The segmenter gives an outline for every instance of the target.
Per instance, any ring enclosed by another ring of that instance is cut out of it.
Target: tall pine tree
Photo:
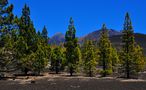
[[[38,47],[37,46],[37,35],[35,31],[35,29],[31,20],[30,15],[30,11],[29,7],[25,4],[23,9],[22,10],[22,15],[19,21],[19,35],[20,39],[19,40],[23,39],[22,40],[24,41],[18,41],[18,43],[22,43],[21,42],[25,45],[23,46],[21,46],[17,45],[18,49],[17,51],[19,51],[16,53],[22,52],[21,55],[23,56],[19,56],[20,64],[22,67],[22,69],[25,73],[26,75],[28,71],[31,70],[31,67],[33,62],[30,61],[33,61],[29,58],[26,58],[33,54],[33,52],[36,52]],[[20,52],[19,50],[20,48]],[[32,63],[29,63],[30,62]]]
[[[124,25],[123,34],[122,38],[123,44],[123,59],[122,57],[123,62],[123,66],[125,74],[127,78],[130,78],[130,74],[132,73],[131,70],[132,72],[132,67],[131,67],[133,60],[134,45],[135,43],[134,37],[134,33],[131,20],[128,13],[126,13]]]
[[[123,71],[126,77],[127,78],[131,78],[132,75],[134,75],[139,72],[143,67],[139,70],[138,69],[139,65],[142,64],[142,65],[143,66],[142,62],[144,62],[143,59],[140,59],[137,57],[142,56],[143,58],[142,54],[142,50],[141,52],[140,48],[135,48],[137,47],[135,41],[134,35],[134,31],[132,25],[132,23],[130,17],[128,13],[126,13],[125,20],[124,24],[123,33],[122,39],[123,43],[122,60],[122,63]],[[139,54],[138,52],[139,50]],[[136,66],[137,68],[135,68]]]
[[[104,23],[101,30],[101,34],[99,42],[99,52],[100,50],[99,54],[100,56],[99,60],[99,64],[103,67],[102,76],[105,77],[107,75],[112,73],[112,67],[111,52],[111,47],[112,49],[111,45],[108,35],[108,31]]]
[[[8,71],[14,69],[12,70],[16,69],[13,67],[16,67],[16,63],[15,54],[16,54],[14,48],[15,43],[17,39],[17,35],[16,34],[17,30],[14,29],[16,29],[15,27],[14,16],[12,12],[13,11],[13,7],[12,3],[11,5],[9,5],[7,0],[0,0],[0,65],[1,69],[5,70],[3,71]]]
[[[79,58],[77,57],[76,57],[75,52],[76,54],[76,49],[78,46],[77,41],[78,43],[78,41],[75,34],[76,34],[76,32],[73,19],[71,18],[70,17],[70,22],[68,23],[70,23],[68,27],[68,29],[65,36],[65,42],[64,46],[66,47],[66,54],[67,62],[69,70],[71,77],[73,74],[73,72],[75,72],[77,62],[78,62],[76,58]]]

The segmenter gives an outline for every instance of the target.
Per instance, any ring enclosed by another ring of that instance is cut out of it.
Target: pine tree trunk
[[[56,74],[58,74],[59,70],[59,69],[56,65]]]
[[[103,66],[103,72],[104,70],[103,75],[103,77],[106,77],[106,71],[105,73],[106,69],[104,64]]]
[[[129,68],[129,64],[127,60],[127,64],[126,68],[127,66],[126,71],[127,76],[126,76],[129,80],[130,76],[130,72],[129,74],[130,71]]]
[[[89,69],[90,71],[89,72],[89,76],[92,77],[91,65]]]
[[[74,68],[70,67],[70,76],[73,76],[73,69]]]
[[[40,70],[39,68],[38,75],[40,75]]]
[[[92,71],[90,69],[89,76],[92,77]]]
[[[103,69],[104,73],[103,71],[103,77],[106,77],[106,71],[105,73],[106,69],[106,64],[104,59],[103,62]],[[105,56],[105,55],[104,54],[104,56]]]
[[[26,67],[24,71],[25,75],[27,75],[28,71],[28,69]]]

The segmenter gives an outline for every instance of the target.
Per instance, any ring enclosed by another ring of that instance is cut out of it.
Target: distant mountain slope
[[[135,35],[135,40],[137,44],[138,44],[143,48],[145,56],[146,54],[146,35],[145,34],[135,33],[134,37]],[[122,40],[121,39],[122,35],[118,35],[110,37],[110,39],[113,45],[114,46],[118,49],[122,48],[121,47]]]
[[[64,42],[65,41],[65,37],[64,34],[60,33],[56,33],[53,37],[50,38],[49,43],[49,44],[54,45],[58,45]]]
[[[88,35],[85,36],[81,38],[80,39],[79,41],[81,42],[85,40],[99,40],[100,36],[100,34],[101,30],[97,30],[93,32],[88,34]],[[122,33],[118,31],[111,29],[109,29],[109,37],[117,35],[121,35]]]
[[[121,47],[122,39],[121,41],[122,34],[121,36],[122,33],[112,29],[110,29],[109,32],[109,36],[111,41],[113,45],[114,46],[118,49],[122,48]],[[64,34],[60,33],[56,33],[51,39],[50,37],[49,44],[54,45],[58,45],[62,43],[64,43],[65,39]],[[144,53],[146,56],[146,35],[145,34],[135,33],[135,40],[142,48],[143,46]],[[79,43],[81,43],[85,40],[95,40],[93,41],[97,40],[98,41],[100,37],[100,30],[96,30],[98,31],[95,31],[83,37],[79,38]]]
[[[49,43],[49,44],[54,45],[52,44],[59,45],[61,42],[62,44],[65,40],[64,34],[60,33],[56,33],[53,37],[50,38]],[[100,38],[100,34],[101,30],[96,30],[98,31],[95,31],[83,37],[79,38],[79,42],[81,43],[83,41],[87,39],[88,40],[98,40]],[[121,35],[121,32],[115,31],[117,30],[109,29],[109,34],[110,38],[112,36],[118,35]]]

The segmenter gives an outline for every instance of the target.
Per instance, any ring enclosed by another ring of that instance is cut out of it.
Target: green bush
[[[111,75],[113,73],[112,70],[101,70],[100,74],[103,76],[106,75]]]

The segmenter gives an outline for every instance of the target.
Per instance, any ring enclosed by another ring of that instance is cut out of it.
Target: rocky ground
[[[13,80],[12,79],[4,80],[0,80],[0,90],[146,90],[146,80],[144,79],[128,79],[130,80],[122,79],[116,79],[111,77],[105,78],[101,78],[93,77],[93,78],[77,76],[73,77],[57,75],[49,74],[44,76],[38,77],[17,77],[17,79]],[[30,83],[33,81],[35,81],[35,83]]]

